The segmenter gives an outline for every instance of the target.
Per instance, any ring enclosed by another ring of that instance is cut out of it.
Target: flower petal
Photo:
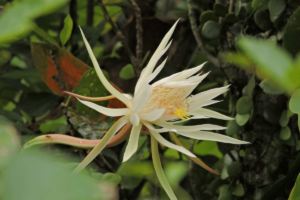
[[[100,80],[107,90],[113,95],[121,101],[128,107],[131,107],[131,103],[129,99],[127,98],[121,93],[112,86],[108,81],[104,75],[97,61],[89,44],[85,37],[83,32],[79,26],[79,28],[80,30],[86,47],[95,69],[98,75]]]
[[[227,120],[232,120],[234,119],[229,117],[214,111],[208,109],[202,108],[199,109],[190,113],[192,115],[199,115],[203,116],[210,117],[218,119]]]
[[[143,91],[133,98],[133,111],[134,113],[138,113],[143,107],[146,103],[147,101],[150,97],[152,93],[152,88],[153,90],[152,86],[147,84]]]
[[[149,130],[152,136],[159,142],[165,146],[169,147],[170,148],[174,149],[180,152],[192,157],[197,157],[189,151],[183,147],[178,146],[168,141],[162,137],[159,133],[154,131],[150,129],[150,126],[153,130],[154,128],[153,126],[148,124],[144,124]]]
[[[161,165],[158,149],[158,143],[156,139],[151,135],[151,142],[152,158],[155,171],[157,175],[157,177],[160,183],[164,189],[171,200],[177,200],[177,199],[165,175]]]
[[[173,41],[171,41],[164,50],[160,52],[160,53],[153,61],[149,63],[143,71],[143,72],[138,80],[137,84],[136,85],[134,93],[135,95],[139,93],[140,88],[142,85],[145,79],[152,73],[153,69],[154,68],[156,64],[164,53],[168,50],[172,42]]]
[[[130,134],[129,141],[126,147],[123,159],[123,162],[127,161],[136,151],[138,147],[138,143],[140,132],[142,128],[142,124],[140,123],[139,122],[138,126],[133,126]]]
[[[121,118],[116,122],[114,124],[107,132],[101,140],[95,147],[87,156],[77,167],[74,171],[73,173],[77,173],[79,172],[85,167],[104,149],[106,145],[109,141],[120,128],[121,128],[128,122],[129,118],[128,116],[124,116]]]
[[[130,109],[126,108],[115,109],[109,108],[104,107],[88,101],[84,101],[77,98],[78,100],[79,101],[85,105],[99,112],[104,114],[105,115],[114,117],[117,116],[130,115],[131,113]]]
[[[139,114],[140,118],[143,120],[153,122],[151,121],[156,121],[158,119],[164,114],[165,110],[166,109],[157,109],[153,111],[145,114]]]
[[[132,125],[136,126],[140,123],[140,119],[138,115],[135,113],[130,116],[130,121]]]
[[[228,128],[216,125],[210,124],[206,124],[190,126],[185,126],[173,125],[167,122],[163,122],[159,121],[161,122],[156,122],[154,123],[162,127],[176,130],[176,132],[192,132],[200,130],[223,130]]]
[[[148,123],[147,122],[143,122],[144,125],[150,130],[160,133],[172,131],[173,131],[173,132],[177,130],[165,128],[161,128],[157,129],[152,126]]]
[[[205,61],[204,63],[198,66],[184,71],[178,76],[171,81],[179,81],[184,80],[196,73],[199,72],[206,63]]]
[[[186,137],[189,137],[194,139],[203,140],[215,141],[220,142],[234,144],[249,144],[249,142],[238,140],[234,138],[224,135],[211,132],[205,131],[197,131],[195,132],[177,132],[177,133]]]

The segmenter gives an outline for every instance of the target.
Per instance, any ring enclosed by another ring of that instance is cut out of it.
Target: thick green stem
[[[151,136],[151,142],[152,158],[154,166],[155,171],[157,175],[159,181],[166,192],[171,200],[177,200],[177,198],[174,193],[165,175],[161,165],[158,149],[158,143],[156,139],[150,134]]]

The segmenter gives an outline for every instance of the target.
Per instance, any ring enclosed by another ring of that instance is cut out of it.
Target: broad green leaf
[[[59,118],[54,120],[48,120],[41,124],[40,127],[39,127],[42,133],[49,133],[51,132],[64,134],[66,132],[67,124],[66,119],[65,121],[65,116],[63,116]]]
[[[240,49],[257,65],[256,67],[262,70],[264,74],[269,77],[263,77],[266,78],[270,78],[282,88],[286,90],[286,91],[290,93],[296,89],[300,81],[290,77],[288,72],[293,70],[293,63],[291,58],[289,54],[281,49],[273,43],[269,41],[258,40],[245,37],[240,39],[237,44]],[[263,54],[260,52],[264,52]]]
[[[298,175],[298,177],[295,183],[295,185],[292,190],[291,192],[288,200],[300,200],[300,177],[299,179],[300,175]]]
[[[67,15],[67,16],[64,21],[64,25],[63,29],[60,34],[60,40],[62,44],[63,47],[69,39],[71,35],[73,27],[73,21],[71,17],[69,16],[71,15]]]
[[[124,67],[123,67],[119,74],[122,79],[127,80],[134,78],[135,76],[134,68],[133,68],[132,64],[128,64]]]
[[[224,180],[229,177],[227,170],[227,165],[224,165],[224,166],[221,173],[221,179]]]
[[[236,196],[240,197],[244,196],[245,192],[243,185],[240,183],[238,183],[234,188],[232,192],[233,195]]]
[[[276,95],[278,94],[282,94],[285,92],[281,89],[279,88],[281,87],[276,86],[271,80],[267,78],[268,79],[265,79],[262,81],[261,82],[259,85],[263,90],[266,94],[272,94]]]
[[[270,0],[253,0],[252,3],[252,8],[255,9],[262,10],[266,10],[268,9],[268,5]]]
[[[285,140],[286,140],[290,139],[291,135],[291,132],[289,127],[287,126],[282,128],[281,127],[280,134],[280,139]]]
[[[164,168],[164,171],[167,178],[171,186],[176,185],[178,185],[183,178],[185,177],[188,172],[188,167],[187,163],[183,162],[168,162]]]
[[[287,50],[294,56],[296,56],[300,51],[300,45],[298,42],[294,42],[297,41],[299,39],[300,35],[300,30],[297,28],[295,28],[300,26],[300,7],[298,7],[298,8],[289,19],[284,30],[283,43],[282,42],[283,47]]]
[[[117,186],[121,181],[121,176],[117,174],[113,173],[105,173],[104,176],[103,174],[99,180],[100,181],[110,184],[113,186]]]
[[[236,119],[236,123],[240,126],[242,126],[246,124],[250,117],[250,114],[247,114],[243,115],[237,114],[235,118]]]
[[[194,153],[203,156],[208,155],[212,155],[217,157],[218,158],[222,158],[223,156],[223,155],[220,151],[218,147],[217,142],[213,141],[210,141],[204,140],[198,143],[199,144],[194,145]]]
[[[252,98],[253,91],[255,87],[255,76],[253,75],[249,81],[245,88],[245,92],[246,96],[250,96],[248,97]]]
[[[232,194],[232,192],[229,185],[222,185],[220,188],[220,194],[218,198],[218,200],[231,200],[233,199]]]
[[[286,110],[285,109],[282,113],[281,117],[279,121],[280,126],[283,127],[287,126],[288,122],[289,122],[289,118],[287,114],[288,111]]]
[[[241,163],[237,161],[234,161],[230,163],[227,168],[227,172],[230,177],[239,177],[241,175],[242,171],[242,165]]]
[[[54,0],[50,1],[46,0],[26,0],[22,1],[14,1],[11,6],[10,5],[0,17],[0,25],[1,29],[0,36],[0,43],[8,42],[19,38],[23,36],[29,32],[33,26],[32,20],[40,16],[48,14],[56,10],[61,7],[69,1],[65,0]]]
[[[0,150],[1,148],[0,157],[0,169],[4,168],[5,167],[11,162],[18,152],[20,146],[19,142],[20,143],[16,129],[11,125],[7,124],[4,124],[3,121],[0,125]]]
[[[257,26],[261,29],[265,31],[266,31],[272,28],[272,23],[270,19],[269,13],[266,11],[259,10],[255,12],[254,16],[254,20]]]
[[[300,89],[297,89],[293,94],[289,102],[289,106],[290,110],[294,113],[300,114]]]
[[[230,121],[227,127],[226,131],[226,135],[232,136],[233,135],[238,133],[240,129],[240,128],[235,120],[231,120],[233,121]]]
[[[269,10],[270,14],[270,18],[273,23],[284,11],[286,7],[286,1],[284,0],[270,0],[269,4],[268,5]]]
[[[205,23],[203,26],[202,30],[202,34],[204,38],[210,40],[217,39],[219,36],[221,31],[221,27],[220,26],[217,22],[210,20],[206,22]]]
[[[245,97],[241,97],[238,101],[236,106],[236,110],[238,114],[243,115],[249,114],[253,107],[253,103],[251,98],[247,96],[243,96]]]

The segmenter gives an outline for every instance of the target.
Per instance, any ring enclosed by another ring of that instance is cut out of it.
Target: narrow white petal
[[[123,162],[127,161],[136,151],[137,150],[139,137],[142,126],[141,122],[140,124],[139,122],[138,126],[133,126],[130,134],[129,141],[127,145],[124,153]]]
[[[128,121],[128,116],[124,116],[121,118],[116,122],[113,125],[107,132],[104,136],[94,148],[86,157],[77,167],[74,171],[75,174],[79,172],[91,162],[105,147],[110,140],[118,130],[122,128]]]
[[[158,56],[151,62],[148,64],[144,70],[145,72],[142,74],[141,75],[136,85],[134,94],[136,95],[138,92],[140,88],[140,87],[144,81],[152,72],[156,64],[161,57],[169,48],[172,42],[173,41],[171,41],[164,50],[160,52]]]
[[[131,107],[131,102],[121,93],[112,86],[105,77],[97,61],[89,44],[85,37],[83,32],[79,26],[79,28],[80,30],[86,47],[95,69],[98,75],[100,80],[107,90],[113,95],[121,101],[126,105],[128,106],[126,107]]]
[[[151,124],[144,122],[143,122],[146,127],[150,130],[160,133],[172,131],[175,132],[177,131],[175,129],[161,128],[157,129],[152,126]]]
[[[170,142],[165,139],[158,133],[154,131],[150,130],[149,130],[152,136],[159,142],[165,146],[166,146],[170,148],[174,149],[191,157],[196,157],[195,155],[183,147],[176,145]]]
[[[238,140],[234,138],[228,136],[215,133],[211,132],[203,131],[199,131],[195,132],[188,132],[190,133],[177,132],[177,133],[186,137],[189,137],[194,139],[203,140],[215,141],[224,143],[237,144],[249,144],[249,142]]]
[[[204,100],[210,100],[222,94],[227,91],[229,86],[226,86],[224,87],[211,89],[200,93],[195,95],[192,98],[191,96],[191,101],[196,101],[201,99]]]
[[[154,53],[151,58],[149,62],[150,63],[158,56],[161,51],[163,51],[163,50],[169,41],[175,29],[177,24],[179,21],[179,19],[178,19],[167,33],[164,37]],[[149,72],[152,73],[152,72],[153,71]]]
[[[138,115],[135,113],[131,115],[130,118],[130,122],[133,124],[131,125],[138,126],[139,122],[140,124],[140,119]]]
[[[199,109],[190,113],[192,115],[200,115],[214,118],[218,119],[227,120],[233,120],[233,118],[229,117],[214,111],[208,109],[202,108]]]
[[[191,113],[196,110],[202,107],[208,106],[213,104],[221,102],[222,101],[214,100],[208,100],[204,101],[201,100],[197,101],[189,101],[190,105],[189,112]]]
[[[109,108],[104,107],[91,102],[78,99],[76,99],[85,105],[99,112],[104,114],[105,115],[114,117],[117,116],[130,115],[131,113],[130,109],[126,108],[115,109]]]
[[[151,121],[156,121],[158,119],[164,114],[165,110],[166,109],[157,109],[149,113],[143,114],[139,114],[140,118],[143,120],[153,122]]]
[[[174,129],[180,132],[192,132],[202,130],[223,130],[227,128],[228,127],[224,127],[216,125],[210,124],[206,124],[190,126],[185,126],[173,125],[169,123],[163,122],[155,122],[155,124],[159,125],[159,126],[171,129]]]
[[[206,62],[196,67],[183,71],[183,73],[182,73],[178,76],[171,81],[179,81],[184,80],[196,73],[199,72],[206,63]]]
[[[138,113],[143,107],[146,103],[147,101],[150,97],[152,93],[152,86],[148,85],[147,84],[143,91],[141,91],[141,93],[134,97],[133,102],[133,111],[134,113]]]

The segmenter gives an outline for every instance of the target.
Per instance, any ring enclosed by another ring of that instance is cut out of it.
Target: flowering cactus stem
[[[217,175],[221,175],[220,174],[214,171],[214,170],[207,166],[207,165],[197,158],[188,156],[186,156],[200,166],[208,171]],[[177,137],[174,132],[170,132],[169,131],[170,135],[176,144],[183,147],[182,143],[181,143]]]
[[[112,99],[117,98],[113,95],[102,97],[88,97],[76,94],[71,92],[65,91],[64,90],[63,94],[67,94],[71,96],[75,97],[79,99],[93,101],[103,101]]]
[[[101,140],[91,140],[73,137],[71,136],[60,134],[49,134],[45,135],[39,136],[29,141],[25,144],[23,148],[25,149],[39,144],[63,144],[67,145],[84,149],[90,149],[95,147]],[[109,141],[105,147],[106,148],[112,147],[117,145],[126,140],[129,136],[132,125],[128,122],[119,132],[118,134],[114,135],[110,141]]]
[[[174,193],[165,175],[161,165],[158,149],[158,142],[150,133],[151,138],[151,142],[152,158],[155,171],[157,175],[159,181],[166,192],[171,200],[177,200],[177,198]]]

